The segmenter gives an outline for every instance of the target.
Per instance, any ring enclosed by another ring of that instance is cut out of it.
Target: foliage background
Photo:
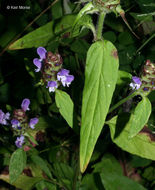
[[[74,104],[74,130],[70,129],[64,119],[60,115],[56,106],[53,93],[50,96],[45,87],[35,87],[40,75],[34,73],[34,66],[32,61],[36,54],[37,45],[34,44],[33,37],[29,43],[29,48],[18,50],[8,50],[2,53],[0,57],[0,108],[4,110],[10,111],[14,108],[20,107],[20,102],[25,98],[31,99],[31,112],[39,117],[40,121],[36,130],[42,132],[39,137],[39,145],[35,148],[38,154],[49,163],[50,170],[60,183],[66,183],[66,186],[74,186],[75,180],[81,181],[81,185],[80,189],[109,189],[105,185],[104,173],[100,175],[100,166],[96,167],[93,164],[107,164],[107,172],[110,167],[112,160],[115,159],[117,170],[115,172],[119,175],[120,168],[117,168],[117,163],[122,166],[124,175],[142,184],[147,189],[155,189],[154,179],[155,177],[155,165],[153,161],[141,158],[123,151],[114,144],[111,140],[108,127],[104,128],[97,143],[89,166],[84,175],[78,177],[73,173],[76,169],[78,161],[79,136],[82,94],[84,83],[84,74],[86,55],[88,49],[92,43],[93,37],[90,31],[86,29],[80,34],[73,38],[69,38],[69,34],[75,15],[79,12],[81,5],[69,0],[60,0],[43,14],[24,31],[21,36],[23,36],[46,24],[53,20],[53,27],[47,35],[43,36],[41,31],[37,37],[35,43],[45,46],[47,50],[54,52],[59,52],[63,58],[65,68],[70,70],[75,77],[75,80],[70,88],[64,90],[70,94]],[[140,70],[147,59],[155,61],[155,40],[154,36],[155,26],[154,20],[155,10],[155,5],[153,0],[133,0],[122,0],[121,4],[126,13],[126,17],[129,23],[132,28],[140,38],[140,40],[135,38],[120,17],[116,17],[113,13],[106,16],[103,33],[103,37],[113,43],[118,50],[120,65],[119,69],[139,76]],[[30,6],[30,10],[8,10],[5,8],[7,4],[16,4],[16,1],[5,1],[1,0],[0,25],[0,52],[20,33],[22,32],[24,28],[46,8],[53,2],[46,0],[35,1],[25,0],[25,5]],[[14,138],[10,129],[4,130],[1,125],[0,142],[0,165],[1,173],[7,174],[7,167],[12,153],[16,148],[14,145]],[[112,104],[127,96],[130,92],[128,86],[130,82],[130,78],[116,88]],[[154,92],[149,97],[152,103],[153,111],[149,121],[149,127],[154,132]],[[16,188],[1,180],[1,188],[12,189]],[[137,96],[133,101],[135,105],[140,100]],[[97,15],[93,15],[93,21],[97,24]],[[58,169],[57,162],[63,162],[62,167]],[[28,160],[29,168],[33,168],[30,158]],[[62,168],[68,169],[63,177]],[[43,189],[40,184],[33,188]],[[129,105],[124,104],[124,111]],[[108,116],[109,120],[115,113]],[[62,28],[65,27],[66,31],[62,32]],[[67,18],[63,15],[72,15]],[[122,112],[121,108],[117,112]],[[68,183],[73,180],[73,184]],[[109,165],[105,162],[111,162]],[[61,181],[62,178],[66,180]],[[57,171],[59,174],[54,173]]]

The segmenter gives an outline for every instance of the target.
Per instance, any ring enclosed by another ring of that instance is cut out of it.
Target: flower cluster
[[[0,112],[0,124],[5,125],[9,125],[11,124],[13,131],[16,136],[18,136],[15,142],[16,146],[19,148],[21,148],[25,142],[25,137],[24,135],[28,128],[34,129],[35,126],[38,122],[38,118],[31,118],[29,122],[28,123],[28,118],[26,112],[27,111],[31,109],[29,109],[30,101],[30,100],[26,98],[26,99],[23,100],[21,105],[21,109],[15,109],[13,112],[12,116],[11,118],[10,113],[6,113],[6,115],[1,109]]]
[[[40,58],[35,58],[33,61],[34,65],[38,68],[35,69],[35,72],[39,72],[40,71],[42,75],[42,81],[47,84],[46,87],[49,88],[49,92],[53,92],[62,84],[65,88],[65,86],[69,87],[69,86],[74,79],[74,76],[69,74],[69,70],[67,70],[62,68],[62,64],[63,62],[61,57],[60,54],[54,54],[51,52],[47,52],[45,48],[41,47],[39,47],[38,49],[37,47],[37,52]]]
[[[146,96],[147,95],[153,90],[155,90],[155,65],[153,62],[152,64],[150,60],[147,60],[143,68],[141,78],[134,76],[132,78],[132,82],[130,83],[130,87],[134,90],[138,90],[142,92],[143,94],[144,92]]]

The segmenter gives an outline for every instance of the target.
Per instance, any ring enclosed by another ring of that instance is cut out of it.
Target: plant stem
[[[102,12],[100,12],[98,23],[97,28],[97,39],[95,40],[99,40],[102,39],[102,32],[104,20],[106,14]]]
[[[121,100],[111,108],[110,108],[108,113],[110,113],[124,103],[128,100],[132,98],[137,95],[138,95],[137,92],[137,91],[133,92],[132,94]]]

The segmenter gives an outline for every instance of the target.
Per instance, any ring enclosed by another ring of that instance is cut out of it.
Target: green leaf
[[[40,182],[36,184],[36,189],[38,190],[42,190],[46,189],[51,190],[56,190],[56,186],[51,183],[44,181],[40,181]]]
[[[101,180],[106,190],[117,190],[115,189],[122,190],[132,190],[130,189],[135,190],[146,190],[143,186],[130,179],[127,177],[119,175],[116,173],[104,172],[100,174],[101,178]]]
[[[36,155],[32,155],[31,158],[32,161],[44,171],[49,178],[52,178],[52,175],[46,163],[40,156]]]
[[[89,29],[93,32],[94,36],[96,35],[95,28],[94,23],[93,25],[92,17],[89,15],[83,15],[77,23],[76,24],[75,23],[73,27],[71,36],[74,37],[78,36],[82,31],[84,28],[88,28]]]
[[[124,114],[117,117],[117,116],[113,118],[109,121],[106,123],[109,125],[110,129],[111,137],[114,143],[115,143],[124,150],[132,154],[134,154],[148,159],[155,160],[155,143],[154,138],[151,132],[147,129],[141,132],[131,139],[128,138],[131,125],[129,121],[129,116],[128,114]]]
[[[16,187],[17,188],[24,190],[31,190],[34,185],[38,182],[42,180],[44,178],[35,177],[31,177],[23,175],[20,175],[16,181],[11,184],[12,185]],[[0,175],[0,179],[8,183],[10,183],[9,180],[9,175]]]
[[[123,172],[122,168],[120,164],[116,158],[111,155],[107,154],[108,155],[104,155],[101,162],[97,163],[94,168],[95,168],[94,172],[100,172],[100,175],[102,183],[104,186],[106,190],[122,190],[126,189],[128,190],[132,189],[137,190],[145,190],[145,188],[139,184],[132,180],[127,177],[123,176]]]
[[[112,97],[115,87],[117,81],[118,67],[118,63],[117,50],[111,42],[107,41],[98,41],[93,44],[88,51],[86,63],[85,76],[85,82],[83,94],[82,107],[82,123],[80,141],[80,167],[82,172],[84,172],[88,164],[92,154],[95,145],[98,138],[100,134],[105,121],[106,116],[108,112]]]
[[[131,138],[137,135],[142,129],[146,123],[147,123],[151,113],[151,104],[148,98],[147,97],[143,97],[141,101],[138,104],[135,109],[133,114],[131,115],[130,119],[129,123],[130,121],[130,126],[129,137]]]
[[[9,50],[20,49],[36,47],[36,48],[40,46],[46,46],[49,41],[50,41],[53,36],[54,38],[53,27],[54,22],[52,21],[41,27],[40,27],[37,29],[29,33],[16,41],[11,45],[9,46]]]
[[[12,155],[10,161],[9,169],[10,179],[10,183],[12,183],[16,181],[19,176],[22,172],[26,164],[26,158],[27,160],[26,154],[23,149],[17,149]]]
[[[94,171],[93,169],[93,173],[102,172],[109,171],[107,172],[113,173],[117,173],[119,175],[123,175],[123,173],[122,168],[120,164],[115,158],[115,157],[109,154],[108,154],[104,155],[104,156],[101,161],[94,165],[93,164]]]
[[[54,169],[54,171],[53,171],[55,176],[56,176],[59,181],[60,179],[60,182],[64,185],[62,186],[66,185],[64,186],[68,188],[66,189],[72,190],[73,183],[74,173],[73,169],[68,165],[63,163],[57,162],[56,161],[53,165]]]
[[[59,109],[60,112],[63,117],[67,122],[70,127],[73,127],[73,108],[74,106],[72,101],[70,97],[67,93],[60,90],[56,90],[55,96],[56,104]]]

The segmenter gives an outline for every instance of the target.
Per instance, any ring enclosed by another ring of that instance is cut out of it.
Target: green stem
[[[125,98],[121,100],[111,108],[110,108],[108,113],[110,113],[124,103],[130,99],[137,95],[137,91],[135,91],[135,92]]]
[[[101,12],[99,16],[99,18],[97,28],[97,40],[98,40],[102,39],[102,34],[104,19],[106,14],[102,12]]]

